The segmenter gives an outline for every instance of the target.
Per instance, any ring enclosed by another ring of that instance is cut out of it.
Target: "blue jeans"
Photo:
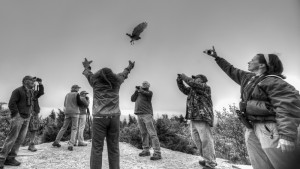
[[[120,115],[115,116],[106,118],[99,118],[95,117],[93,118],[92,129],[92,144],[90,162],[90,168],[93,169],[101,169],[102,167],[102,155],[105,137],[106,137],[109,165],[109,169],[120,169],[120,163],[119,142],[119,137],[120,119]]]
[[[6,138],[3,146],[1,151],[0,152],[0,161],[3,162],[4,162],[6,158],[15,158],[17,155],[17,153],[26,136],[29,124],[30,118],[30,117],[26,119],[22,118],[18,113],[16,116],[12,118],[10,126],[10,130],[7,137]]]
[[[160,145],[156,130],[153,121],[153,116],[150,114],[144,114],[136,116],[138,117],[137,120],[139,128],[141,133],[142,139],[142,144],[143,150],[149,151],[149,137],[150,137],[152,141],[152,145],[155,153],[160,153]]]
[[[64,121],[64,123],[62,127],[57,135],[56,140],[54,141],[59,142],[60,142],[60,141],[68,127],[71,122],[72,122],[71,133],[71,137],[68,144],[71,146],[74,146],[75,142],[76,135],[77,133],[78,121],[78,116],[72,117],[66,115]]]

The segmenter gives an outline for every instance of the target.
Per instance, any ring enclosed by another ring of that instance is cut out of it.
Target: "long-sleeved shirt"
[[[138,91],[137,89],[131,97],[131,101],[134,102],[135,102],[135,109],[134,114],[138,115],[143,114],[149,114],[153,115],[153,110],[151,100],[152,100],[153,92],[147,89],[143,90],[144,89],[139,89]]]
[[[122,84],[127,77],[130,72],[131,71],[127,68],[126,67],[122,73],[115,74],[116,81],[114,86],[112,88],[112,85],[107,82],[101,81],[98,76],[103,76],[104,73],[102,68],[97,72],[94,74],[88,69],[83,70],[83,75],[85,75],[89,83],[93,89],[93,108],[92,112],[93,116],[102,116],[115,115],[119,115],[121,114],[119,106],[119,92],[121,84]]]

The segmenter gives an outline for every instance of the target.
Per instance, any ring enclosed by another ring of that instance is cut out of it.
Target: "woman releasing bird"
[[[144,30],[147,26],[147,22],[143,22],[141,23],[135,27],[132,33],[132,34],[127,33],[126,35],[130,37],[131,39],[130,43],[131,43],[132,46],[134,43],[134,41],[141,39],[140,35]]]

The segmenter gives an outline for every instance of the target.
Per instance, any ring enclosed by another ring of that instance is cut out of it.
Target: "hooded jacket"
[[[119,92],[121,84],[123,83],[125,79],[127,79],[128,75],[131,71],[127,68],[125,68],[123,72],[118,74],[113,74],[115,82],[111,82],[105,71],[108,68],[104,68],[93,74],[90,69],[86,69],[83,71],[83,75],[85,75],[88,80],[89,83],[93,89],[93,108],[92,112],[93,116],[97,117],[98,116],[106,116],[119,115],[121,114],[119,106]]]

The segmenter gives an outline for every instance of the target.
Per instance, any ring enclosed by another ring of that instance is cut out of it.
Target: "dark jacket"
[[[87,110],[90,103],[89,98],[87,97],[80,97],[82,102],[83,102],[83,105],[79,106],[80,115],[86,115],[87,114]]]
[[[44,86],[41,84],[39,84],[37,90],[34,91],[34,95],[33,102],[34,102],[33,111],[37,114],[40,112],[40,108],[38,100],[40,96],[42,96],[44,93]]]
[[[34,98],[33,90],[29,90],[29,91],[27,94],[26,91],[25,86],[20,86],[22,87],[19,87],[13,91],[9,101],[8,107],[9,107],[11,114],[12,119],[14,117],[18,114],[23,118],[29,118],[33,108],[33,96]]]
[[[213,125],[214,117],[213,110],[213,106],[211,98],[211,90],[209,86],[205,83],[198,83],[194,81],[196,80],[188,77],[186,77],[182,80],[177,78],[177,84],[181,92],[188,96],[187,99],[186,114],[185,118],[189,120],[194,120],[207,122],[212,128]],[[191,87],[186,87],[183,82],[184,81]]]
[[[253,91],[249,101],[247,102],[246,111],[247,116],[251,118],[254,117],[259,118],[274,117],[277,125],[280,138],[291,141],[295,141],[297,137],[297,128],[300,122],[300,96],[298,91],[291,85],[286,82],[282,79],[274,76],[270,76],[265,78],[256,85]],[[241,86],[241,93],[243,93],[246,88],[249,81],[255,74],[251,73],[238,69],[234,67],[224,59],[219,57],[215,59],[217,63],[224,72],[234,81]],[[243,94],[241,99],[245,99]]]
[[[93,89],[93,110],[92,112],[93,116],[102,116],[115,115],[119,115],[121,114],[119,106],[119,92],[121,84],[123,83],[125,79],[127,79],[128,75],[131,71],[127,68],[126,67],[122,73],[116,74],[117,81],[118,81],[113,88],[110,84],[103,82],[101,82],[98,78],[98,76],[104,72],[99,71],[94,74],[88,69],[84,69],[83,75],[85,75],[88,80],[89,83]]]
[[[135,109],[134,114],[138,115],[143,114],[149,114],[153,115],[153,110],[151,100],[152,100],[153,92],[147,89],[139,89],[141,90],[136,90],[134,94],[131,97],[131,101],[134,102],[135,102]]]

